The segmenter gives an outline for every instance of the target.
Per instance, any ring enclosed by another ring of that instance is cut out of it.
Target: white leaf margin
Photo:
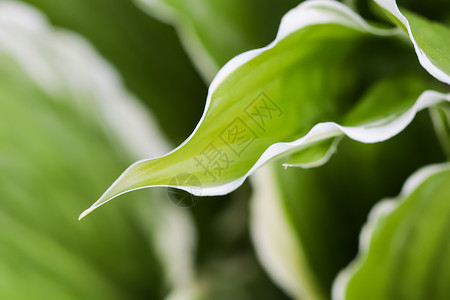
[[[48,94],[57,96],[65,95],[57,98],[70,99],[75,108],[101,119],[100,125],[106,125],[106,132],[112,132],[133,155],[139,158],[166,153],[170,148],[169,144],[159,129],[150,112],[130,93],[126,91],[119,75],[113,67],[99,55],[93,47],[79,35],[61,29],[57,30],[51,28],[44,16],[35,9],[23,3],[11,1],[0,1],[0,51],[7,53],[18,63],[30,78]]]
[[[58,98],[70,101],[74,109],[80,109],[85,114],[95,114],[89,117],[100,117],[99,125],[105,125],[105,129],[114,135],[132,156],[138,158],[165,153],[170,147],[151,114],[133,95],[126,91],[119,75],[111,64],[105,61],[87,41],[74,33],[51,27],[46,19],[39,11],[24,3],[12,1],[0,1],[0,53],[4,53],[16,61],[29,77],[33,81],[45,92]],[[140,207],[142,226],[154,240],[154,247],[166,273],[166,279],[172,288],[166,299],[196,299],[198,291],[194,289],[196,285],[194,262],[196,238],[196,231],[191,215],[187,212],[176,208],[167,201],[158,201],[158,206],[154,203],[152,207],[158,210],[158,224],[152,224],[151,231],[146,223],[148,207]],[[168,196],[153,193],[153,197],[161,199]],[[189,289],[189,294],[184,293]]]
[[[405,183],[400,193],[397,197],[390,199],[384,199],[373,207],[369,214],[367,223],[364,226],[361,231],[359,241],[359,250],[355,259],[344,269],[340,272],[333,283],[332,292],[332,300],[345,300],[345,296],[348,284],[350,280],[356,273],[366,260],[370,247],[370,242],[376,226],[381,218],[385,218],[396,210],[404,201],[412,193],[426,180],[433,175],[450,170],[450,163],[448,163],[435,164],[423,167],[410,176]]]
[[[127,190],[108,198],[106,196],[112,188],[119,184],[127,175],[129,171],[140,164],[171,154],[185,145],[196,133],[204,119],[210,107],[213,93],[226,78],[241,66],[262,53],[270,49],[287,36],[305,27],[320,24],[340,24],[366,33],[370,33],[379,36],[392,36],[404,34],[400,28],[388,29],[381,29],[374,27],[369,24],[351,9],[343,4],[332,0],[311,0],[302,3],[290,11],[283,17],[275,40],[266,47],[245,52],[233,58],[220,70],[210,85],[203,115],[193,132],[182,144],[164,156],[137,161],[125,170],[121,175],[92,206],[81,213],[79,219],[84,217],[103,204],[125,193],[132,191],[150,187],[171,187],[181,189],[197,196],[205,196],[224,195],[236,189],[258,168],[271,159],[324,139],[344,135],[354,140],[365,143],[374,143],[386,140],[401,132],[413,119],[418,111],[444,101],[450,101],[450,94],[445,94],[433,91],[425,91],[411,108],[399,116],[392,116],[372,123],[359,126],[342,126],[333,122],[326,122],[317,124],[303,137],[292,142],[276,143],[268,147],[255,164],[243,177],[218,186],[198,188],[174,185],[150,185]]]
[[[374,0],[377,4],[391,14],[396,18],[406,27],[408,34],[410,40],[411,40],[420,63],[424,69],[428,71],[432,76],[441,81],[450,85],[450,74],[446,73],[437,66],[430,60],[426,54],[418,45],[414,37],[408,20],[400,11],[395,0]]]
[[[329,160],[337,150],[338,146],[342,140],[342,136],[335,138],[326,152],[322,157],[316,160],[313,160],[309,162],[301,163],[283,163],[282,166],[286,169],[292,167],[299,167],[305,169],[318,167],[323,165],[329,161]]]
[[[191,21],[185,16],[178,12],[176,8],[161,0],[134,0],[137,6],[150,15],[165,23],[173,25],[177,31],[180,39],[185,49],[188,53],[194,63],[194,64],[202,76],[204,81],[209,83],[220,67],[209,52],[207,48],[197,34]]]
[[[273,171],[273,164],[267,164],[257,170],[250,180],[255,188],[250,201],[250,234],[257,257],[271,279],[289,295],[294,299],[326,299],[317,283],[307,259],[303,254],[302,244],[286,216],[285,210],[280,199],[282,197],[279,186],[276,182]]]

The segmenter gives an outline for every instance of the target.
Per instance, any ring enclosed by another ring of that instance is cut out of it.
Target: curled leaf
[[[450,165],[446,163],[422,168],[407,181],[398,199],[386,200],[375,206],[369,216],[369,220],[361,232],[359,255],[351,265],[341,273],[334,284],[333,299],[339,300],[344,299],[447,299],[450,291],[448,285],[449,275],[449,249],[450,241],[448,237],[450,208]]]
[[[195,235],[193,224],[186,211],[177,210],[169,202],[149,201],[148,194],[135,195],[133,205],[118,206],[83,224],[75,223],[72,214],[83,206],[117,174],[134,159],[150,154],[157,155],[167,151],[168,145],[144,108],[124,87],[117,71],[101,57],[85,39],[73,33],[53,28],[40,12],[20,2],[12,1],[0,1],[0,183],[0,224],[4,229],[0,234],[1,251],[0,274],[1,280],[0,299],[141,299],[143,294],[152,299],[159,299],[169,291],[177,294],[194,280],[193,259]],[[152,193],[153,197],[159,199],[163,196]]]
[[[235,55],[259,45],[261,46],[272,39],[275,32],[278,18],[293,5],[287,1],[257,0],[248,0],[244,1],[234,0],[219,1],[215,0],[196,0],[192,1],[174,0],[135,0],[136,3],[151,15],[163,21],[174,25],[178,32],[181,41],[193,61],[208,83],[210,82],[219,69]]]
[[[273,280],[287,293],[294,299],[325,299],[326,294],[319,284],[305,254],[304,247],[298,238],[295,231],[286,214],[285,206],[282,200],[283,196],[277,183],[276,177],[270,165],[266,165],[257,171],[252,179],[252,181],[257,188],[252,198],[251,205],[251,218],[250,229],[255,248],[261,262]]]
[[[253,171],[272,158],[294,153],[318,142],[343,135],[364,143],[371,143],[386,140],[403,130],[420,110],[440,102],[450,100],[450,95],[432,91],[423,92],[430,84],[430,78],[421,68],[413,63],[416,59],[414,53],[396,38],[398,30],[382,30],[370,25],[346,6],[334,1],[320,0],[305,2],[289,12],[283,17],[276,39],[265,48],[249,51],[234,58],[221,69],[211,84],[203,116],[191,136],[179,147],[165,156],[140,161],[130,166],[104,194],[101,198],[82,214],[81,218],[111,199],[126,192],[152,186],[169,186],[183,189],[196,195],[220,195],[228,193],[240,186]],[[401,92],[387,94],[392,90]],[[399,89],[392,89],[397,83]]]
[[[377,4],[383,8],[388,16],[397,24],[406,31],[414,47],[419,60],[422,66],[432,75],[436,78],[445,83],[450,84],[450,29],[444,25],[426,20],[426,19],[410,12],[401,12],[395,0],[374,0]]]
[[[433,134],[433,128],[426,113],[422,112],[405,131],[386,142],[369,145],[355,142],[347,138],[342,139],[339,150],[329,163],[319,168],[308,169],[300,168],[283,168],[280,164],[284,160],[272,162],[258,169],[250,178],[254,189],[251,205],[251,232],[257,253],[263,266],[274,281],[290,295],[297,299],[327,299],[331,292],[333,280],[342,268],[348,265],[357,253],[357,243],[359,232],[371,207],[383,197],[398,192],[407,176],[419,167],[445,159],[440,151],[438,142]],[[427,147],[417,147],[417,145],[427,145]]]

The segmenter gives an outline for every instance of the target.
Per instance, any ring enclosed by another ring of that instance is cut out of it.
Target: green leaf
[[[450,2],[446,0],[429,0],[425,1],[417,0],[400,0],[399,5],[403,8],[407,8],[407,9],[418,13],[422,16],[427,18],[431,20],[434,20],[445,23],[450,26]]]
[[[265,166],[256,172],[252,180],[255,187],[255,192],[252,196],[251,209],[251,219],[250,228],[255,248],[260,260],[273,280],[290,296],[295,299],[325,299],[326,294],[322,288],[318,284],[317,280],[303,249],[304,246],[299,240],[286,214],[282,199],[282,193],[279,189],[274,174],[270,166]]]
[[[447,283],[450,277],[448,252],[449,241],[448,237],[450,208],[450,166],[448,163],[423,168],[411,177],[406,183],[401,194],[394,200],[386,200],[378,204],[370,214],[368,223],[361,232],[361,248],[357,258],[340,276],[334,285],[334,299],[343,299],[447,299],[450,291]]]
[[[267,272],[277,284],[296,299],[329,299],[333,280],[341,269],[347,266],[357,252],[359,230],[364,223],[369,210],[380,198],[397,194],[409,174],[421,166],[445,159],[433,132],[427,113],[423,112],[403,132],[388,141],[369,145],[360,143],[344,138],[335,154],[327,164],[319,168],[308,169],[294,168],[285,169],[276,162],[255,172],[251,179],[255,191],[251,203],[251,232],[255,245],[255,250]],[[416,145],[428,145],[420,148]]]
[[[165,200],[165,195],[144,193],[130,198],[132,204],[114,207],[99,214],[97,219],[81,223],[77,222],[73,214],[84,206],[133,160],[149,153],[157,155],[166,151],[168,147],[143,107],[125,90],[117,72],[97,54],[85,40],[76,35],[52,28],[39,12],[20,2],[0,1],[0,225],[5,229],[0,232],[0,299],[141,299],[142,295],[154,299],[162,299],[170,290],[175,292],[192,282],[193,234],[189,216],[171,207],[168,202],[149,201],[149,198]],[[157,222],[150,227],[143,222],[150,216]],[[114,126],[118,122],[128,127]]]
[[[205,78],[209,82],[223,65],[234,56],[249,49],[262,46],[274,36],[278,20],[284,12],[296,5],[299,1],[281,0],[276,1],[266,0],[249,0],[245,1],[233,0],[194,0],[189,2],[180,0],[136,0],[137,4],[154,16],[175,26],[187,51]]]
[[[197,195],[222,195],[236,189],[255,169],[274,157],[293,152],[309,144],[344,134],[351,138],[365,143],[386,140],[401,131],[410,123],[417,111],[434,104],[450,99],[450,95],[429,91],[420,94],[428,84],[429,79],[418,66],[411,62],[416,59],[413,52],[395,39],[388,37],[392,32],[371,27],[344,5],[331,1],[309,1],[299,6],[284,17],[275,41],[265,48],[247,52],[236,57],[223,67],[211,84],[203,117],[192,135],[179,147],[165,156],[137,162],[127,169],[102,197],[79,217],[84,216],[111,199],[129,191],[152,186],[169,186],[183,189]],[[400,83],[409,81],[404,78],[415,77],[414,82],[423,82],[401,88],[407,93],[401,95],[400,102],[386,105],[386,111],[377,106],[377,115],[362,111],[346,123],[346,115],[359,105],[358,99],[365,99],[363,88],[389,75],[397,77]],[[185,173],[192,174],[180,182],[177,178]]]
[[[447,75],[450,75],[450,28],[436,22],[432,22],[418,15],[411,12],[403,12],[408,21],[414,38],[418,46],[427,56],[431,62]],[[443,82],[449,83],[447,80]]]
[[[201,115],[201,110],[204,105],[205,85],[184,51],[172,27],[149,17],[130,0],[110,0],[106,3],[102,0],[68,0],[64,1],[44,0],[22,0],[43,12],[55,26],[61,27],[81,34],[95,47],[98,52],[116,68],[121,75],[128,90],[134,94],[154,112],[154,118],[171,141],[176,144],[180,144],[192,130]],[[80,62],[85,68],[90,66],[84,62]],[[174,117],[177,121],[176,125],[172,121]]]
[[[341,137],[322,140],[314,144],[309,145],[305,148],[300,150],[289,156],[283,164],[284,168],[291,167],[298,167],[307,168],[316,167],[321,165],[327,162],[334,153],[336,151],[337,147],[341,140]]]
[[[74,212],[87,203],[88,199],[103,189],[109,178],[128,162],[123,158],[126,152],[114,150],[118,145],[113,143],[94,119],[78,111],[64,100],[71,99],[70,94],[56,96],[44,93],[40,86],[35,84],[15,61],[0,49],[0,66],[0,153],[1,209],[0,224],[5,230],[0,233],[1,252],[0,275],[2,279],[0,299],[28,299],[35,298],[56,299],[105,298],[112,299],[135,298],[134,292],[147,285],[141,278],[150,278],[155,282],[162,282],[161,270],[147,239],[142,237],[132,220],[128,208],[119,206],[100,215],[98,219],[81,226],[71,220]],[[158,295],[158,291],[144,288],[148,294]],[[1,12],[11,12],[2,5]],[[117,260],[119,252],[122,259]]]
[[[393,21],[404,29],[408,35],[416,51],[419,60],[422,66],[432,75],[436,78],[445,83],[450,84],[450,29],[442,24],[431,22],[420,16],[411,12],[401,12],[398,7],[395,0],[373,0],[384,9],[386,13]]]
[[[437,136],[439,139],[443,149],[447,155],[448,158],[450,158],[450,104],[446,103],[442,103],[444,104],[434,106],[434,107],[430,108],[430,112]]]

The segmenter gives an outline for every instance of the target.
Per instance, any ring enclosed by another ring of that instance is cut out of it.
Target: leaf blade
[[[367,224],[361,233],[361,243],[359,255],[351,265],[341,273],[334,285],[334,299],[357,299],[362,296],[368,299],[376,299],[388,297],[394,297],[398,299],[420,299],[425,296],[437,299],[444,299],[448,293],[448,287],[441,282],[430,283],[430,273],[440,269],[436,264],[442,257],[446,258],[445,252],[439,252],[443,243],[448,244],[446,233],[448,226],[448,213],[450,209],[448,204],[450,175],[450,167],[448,163],[423,168],[410,177],[397,199],[383,201],[372,210]],[[403,277],[401,283],[395,280],[399,276]],[[366,280],[370,277],[370,283]],[[433,291],[437,292],[432,296]]]
[[[424,92],[415,102],[411,101],[408,107],[396,108],[394,116],[379,115],[375,120],[360,120],[360,126],[344,126],[339,123],[344,121],[342,117],[350,110],[357,86],[367,81],[371,82],[390,74],[407,70],[427,81],[419,69],[412,67],[409,60],[414,54],[403,54],[404,46],[386,37],[397,34],[395,30],[381,30],[371,26],[345,6],[333,1],[309,1],[298,6],[283,18],[276,40],[265,48],[250,51],[237,56],[221,69],[211,84],[204,113],[192,135],[179,147],[165,156],[137,162],[127,169],[99,200],[81,214],[81,218],[113,198],[126,192],[152,186],[168,186],[180,188],[197,195],[223,195],[239,187],[254,170],[271,159],[315,142],[344,134],[355,140],[367,143],[377,142],[388,139],[403,130],[420,110],[442,101],[449,101],[450,95],[431,91]],[[388,69],[375,72],[361,72],[360,63],[355,57],[365,61],[383,60]],[[193,181],[176,184],[177,176],[187,172],[193,175]],[[296,85],[299,81],[303,82],[301,89]],[[215,157],[214,165],[208,160]],[[262,118],[261,109],[266,119]]]

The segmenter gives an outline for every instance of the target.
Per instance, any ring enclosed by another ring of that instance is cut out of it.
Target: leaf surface
[[[378,204],[369,215],[369,220],[361,232],[360,243],[360,250],[357,258],[347,269],[340,274],[334,286],[334,299],[341,299],[446,299],[450,291],[447,283],[450,275],[448,266],[450,261],[448,254],[449,240],[448,236],[450,207],[450,165],[446,163],[427,167],[420,170],[410,177],[397,199],[386,200]]]
[[[284,16],[277,37],[274,42],[264,48],[250,51],[235,57],[220,70],[210,87],[204,114],[192,135],[179,147],[165,156],[137,162],[127,169],[102,197],[79,217],[84,216],[102,204],[119,195],[129,191],[152,186],[169,186],[184,189],[196,195],[220,195],[228,193],[237,188],[257,168],[272,158],[293,153],[319,141],[343,135],[364,143],[371,143],[385,140],[399,133],[411,122],[417,111],[440,102],[449,100],[450,95],[431,91],[422,92],[435,85],[426,73],[416,64],[412,63],[416,59],[412,50],[394,38],[397,30],[382,30],[371,26],[345,6],[336,1],[307,1]],[[386,95],[385,90],[398,83],[398,92],[388,96],[394,101],[385,101],[375,96],[381,94]],[[191,176],[181,176],[187,173]]]
[[[0,224],[5,229],[0,232],[0,299],[141,299],[143,294],[153,299],[161,299],[168,291],[163,286],[166,280],[169,288],[175,290],[190,281],[193,236],[191,220],[180,211],[173,213],[168,202],[149,201],[149,194],[133,195],[133,203],[112,208],[100,214],[96,220],[87,220],[81,225],[72,215],[83,206],[131,161],[149,153],[156,155],[167,151],[167,144],[145,110],[124,87],[116,71],[82,38],[72,33],[54,29],[38,11],[20,2],[0,1]],[[150,232],[140,220],[140,214],[156,216]],[[152,193],[152,198],[164,200],[164,196]],[[163,245],[173,244],[170,254]],[[173,272],[172,263],[176,263],[177,273]],[[165,238],[164,242],[157,238],[161,233]]]
[[[418,15],[411,12],[401,12],[395,0],[374,0],[379,6],[383,8],[386,14],[408,34],[410,40],[414,47],[421,65],[432,75],[439,80],[450,85],[450,31],[449,27],[439,23],[430,21]]]
[[[409,127],[393,138],[383,143],[369,144],[358,143],[347,138],[343,138],[336,152],[327,164],[318,168],[307,169],[297,168],[282,168],[281,163],[285,160],[277,160],[260,169],[250,178],[255,190],[251,204],[251,231],[256,251],[264,267],[273,280],[290,295],[296,299],[330,299],[333,280],[342,268],[348,265],[357,253],[359,231],[365,222],[370,209],[383,197],[396,195],[407,177],[414,171],[422,166],[446,160],[435,136],[427,113],[422,111]],[[423,148],[417,145],[428,145]]]

